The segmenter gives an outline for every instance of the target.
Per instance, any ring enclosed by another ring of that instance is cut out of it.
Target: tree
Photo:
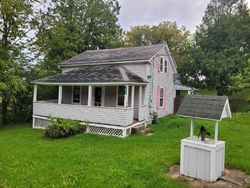
[[[248,65],[244,68],[242,72],[237,75],[233,77],[232,76],[233,83],[230,87],[230,90],[234,92],[236,92],[241,91],[246,89],[250,89],[250,59],[248,59]]]
[[[95,49],[98,47],[102,49],[116,47],[121,45],[120,43],[121,31],[120,27],[117,23],[118,19],[117,16],[119,13],[120,7],[117,0],[81,0],[83,1],[75,0],[53,0],[53,3],[47,14],[42,16],[41,21],[40,29],[37,35],[37,41],[36,43],[39,48],[41,53],[44,57],[44,60],[38,64],[38,68],[48,74],[58,72],[58,64],[88,49]]]
[[[31,29],[35,26],[36,22],[34,17],[35,13],[32,8],[31,0],[10,0],[8,1],[0,1],[0,96],[2,99],[2,124],[7,124],[7,110],[10,104],[16,104],[15,102],[17,98],[20,93],[26,91],[26,85],[25,78],[21,76],[22,72],[24,71],[27,66],[27,62],[25,58],[25,52],[23,51],[23,47],[28,45],[30,41],[28,34]],[[32,1],[34,3],[38,3],[38,1]]]
[[[189,44],[190,33],[184,28],[186,27],[178,27],[178,25],[174,22],[164,21],[155,26],[153,26],[145,25],[132,27],[131,30],[126,33],[126,37],[125,44],[128,46],[139,46],[143,45],[156,44],[166,42],[169,46],[170,50],[172,53],[177,62],[180,63],[186,59],[186,58],[183,53],[182,53],[184,49],[189,47],[190,43]]]
[[[247,59],[249,58],[250,32],[250,18],[246,4],[243,0],[212,0],[209,4],[206,10],[201,24],[196,31],[195,40],[199,53],[202,54],[200,59],[198,60],[200,65],[201,65],[199,70],[197,70],[203,78],[208,88],[217,90],[217,95],[223,95],[229,92],[229,88],[233,83],[232,78],[242,72],[247,65]]]

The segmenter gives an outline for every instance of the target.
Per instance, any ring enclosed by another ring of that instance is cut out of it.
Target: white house
[[[107,134],[124,137],[128,136],[131,132],[131,128],[139,124],[146,124],[151,122],[153,112],[156,112],[160,117],[165,116],[174,112],[174,100],[176,96],[177,90],[191,90],[191,87],[183,86],[176,78],[177,71],[175,62],[171,56],[168,46],[166,43],[153,45],[130,48],[122,48],[98,50],[88,50],[60,64],[61,73],[51,76],[33,81],[34,85],[33,112],[33,128],[42,128],[47,126],[49,122],[48,117],[51,116],[89,122],[88,132]],[[37,101],[37,85],[51,85],[58,86],[58,98],[54,100],[42,101]]]

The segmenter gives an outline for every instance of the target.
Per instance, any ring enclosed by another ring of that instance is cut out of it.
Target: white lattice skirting
[[[110,125],[95,124],[91,123],[88,126],[86,131],[87,133],[91,133],[105,135],[115,136],[124,138],[130,135],[131,133],[132,128],[139,124],[144,122],[138,122],[135,124],[131,125],[127,127],[122,127]],[[47,117],[33,116],[33,128],[46,128],[51,122]]]
[[[131,126],[127,127],[110,126],[106,125],[92,124],[90,124],[87,129],[87,132],[90,133],[105,135],[115,136],[120,137],[124,137],[122,138],[126,137],[131,134],[131,130],[132,128]]]

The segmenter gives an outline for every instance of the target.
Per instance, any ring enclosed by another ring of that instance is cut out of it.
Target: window
[[[160,104],[159,102],[160,107],[163,107],[164,103],[164,88],[160,88],[160,98],[159,96],[160,100]]]
[[[162,73],[164,70],[164,60],[161,56],[160,61],[160,72]]]
[[[124,106],[124,100],[125,90],[125,86],[119,86],[118,89],[118,106]]]
[[[73,103],[80,103],[80,96],[81,90],[80,86],[74,86],[73,88],[73,92],[72,97],[73,99],[72,98]]]
[[[168,73],[168,62],[169,61],[165,60],[165,66],[164,64],[165,68],[165,73]]]
[[[162,57],[160,57],[160,61],[158,66],[159,66],[158,72],[159,71],[161,73],[168,73],[168,63],[167,59],[166,59]]]

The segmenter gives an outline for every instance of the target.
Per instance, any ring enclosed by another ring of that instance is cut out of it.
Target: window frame
[[[164,63],[164,58],[162,57],[160,57],[160,61],[159,70],[160,73],[164,73],[164,68],[165,70]]]
[[[164,73],[168,74],[168,67],[169,69],[168,64],[169,63],[167,58],[161,57],[160,58],[159,67],[159,71],[160,73]]]
[[[159,98],[159,108],[164,108],[164,102],[165,92],[165,88],[161,86],[160,85]],[[161,95],[161,91],[163,91],[162,95],[163,93],[163,96],[161,96]],[[161,103],[161,99],[162,101],[162,106]]]
[[[81,104],[81,97],[82,93],[81,95],[82,91],[82,87],[80,86],[72,86],[72,104]],[[74,88],[77,88],[75,87],[79,87],[80,91],[79,96],[79,102],[74,102]]]
[[[164,61],[164,72],[168,74],[169,68],[168,64],[168,60],[166,58]]]

